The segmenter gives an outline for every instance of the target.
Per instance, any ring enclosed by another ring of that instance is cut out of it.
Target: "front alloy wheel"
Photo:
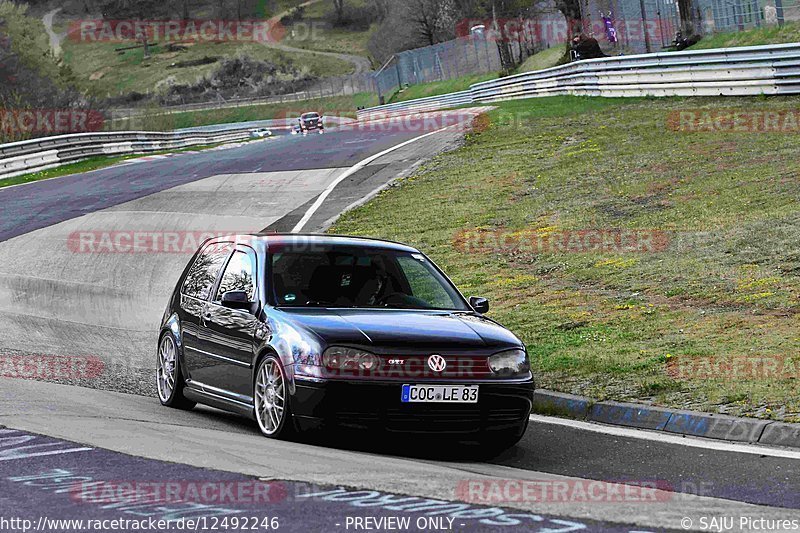
[[[287,391],[284,373],[279,360],[273,356],[267,356],[260,364],[256,376],[254,396],[255,400],[255,412],[257,421],[262,432],[266,437],[278,438],[286,436],[292,430],[292,422],[287,399]]]

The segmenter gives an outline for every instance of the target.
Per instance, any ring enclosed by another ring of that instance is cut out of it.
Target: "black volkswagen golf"
[[[481,298],[465,299],[441,270],[420,251],[397,243],[350,237],[271,234],[222,237],[205,242],[183,273],[164,314],[158,348],[157,385],[162,405],[186,409],[200,403],[253,417],[266,437],[283,437],[295,431],[322,425],[350,426],[396,432],[452,435],[460,440],[479,441],[499,450],[517,443],[527,428],[535,388],[524,344],[508,330],[482,315],[488,311],[488,302]]]

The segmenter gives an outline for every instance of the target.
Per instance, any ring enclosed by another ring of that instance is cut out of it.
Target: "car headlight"
[[[334,346],[327,349],[323,355],[323,365],[329,369],[333,370],[370,371],[378,367],[380,362],[377,356],[371,353],[361,350],[343,347],[338,347]]]
[[[509,376],[524,374],[530,372],[530,364],[527,353],[523,350],[519,349],[515,349],[502,352],[489,357],[488,362],[490,367],[493,372],[500,375]]]

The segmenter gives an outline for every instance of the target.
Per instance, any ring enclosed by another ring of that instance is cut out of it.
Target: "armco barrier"
[[[0,145],[0,179],[51,168],[95,156],[113,156],[143,153],[202,145],[241,141],[249,137],[250,128],[242,129],[226,129],[218,131],[154,132],[125,132],[74,134],[43,138]]]
[[[486,103],[525,98],[556,95],[575,95],[613,97],[654,96],[734,96],[800,94],[800,43],[745,47],[623,56],[580,61],[565,65],[474,84],[468,91],[370,108],[359,112],[359,118],[373,114],[400,114],[441,109],[472,103]]]
[[[386,105],[359,111],[358,116],[359,120],[369,120],[387,115],[396,114],[402,114],[432,111],[469,104],[473,102],[471,91],[463,91],[444,95],[412,100],[409,101]]]
[[[0,144],[0,180],[35,171],[39,171],[57,167],[61,165],[96,156],[116,156],[177,149],[201,145],[235,142],[247,139],[252,129],[266,127],[273,130],[289,130],[297,119],[289,117],[284,119],[263,120],[233,124],[224,124],[198,127],[168,132],[108,132],[72,134],[41,138],[5,144]],[[332,116],[324,119],[326,125],[335,126],[350,123],[352,118]]]

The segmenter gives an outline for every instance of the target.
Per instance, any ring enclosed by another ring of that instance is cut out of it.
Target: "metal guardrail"
[[[96,156],[113,156],[137,154],[202,145],[240,141],[249,138],[250,127],[212,131],[158,132],[126,132],[71,134],[17,142],[0,145],[0,180],[31,172],[44,170]]]
[[[246,98],[239,98],[213,102],[203,102],[165,106],[155,111],[147,108],[115,108],[112,113],[116,120],[122,120],[126,118],[141,115],[155,116],[182,113],[186,112],[245,107],[281,103],[288,103],[309,100],[322,97],[318,91],[308,90],[294,93],[270,96]]]
[[[430,97],[365,109],[358,112],[358,120],[369,120],[392,114],[401,113],[403,114],[429,111],[469,104],[473,102],[473,98],[470,90],[438,96]]]
[[[96,156],[118,156],[184,148],[193,146],[241,141],[248,138],[252,129],[266,127],[273,130],[289,130],[296,122],[296,118],[284,118],[240,123],[203,126],[168,132],[105,132],[72,134],[40,138],[4,144],[0,144],[0,180],[31,172],[44,170]],[[326,126],[343,126],[353,121],[349,118],[333,116],[324,118]]]
[[[436,110],[471,103],[485,103],[553,95],[577,95],[611,97],[656,96],[736,96],[791,94],[800,94],[800,43],[634,55],[580,61],[564,65],[475,84],[470,87],[469,91],[370,108],[359,112],[359,118],[373,114],[400,114]],[[470,99],[463,98],[465,93],[469,93]]]

